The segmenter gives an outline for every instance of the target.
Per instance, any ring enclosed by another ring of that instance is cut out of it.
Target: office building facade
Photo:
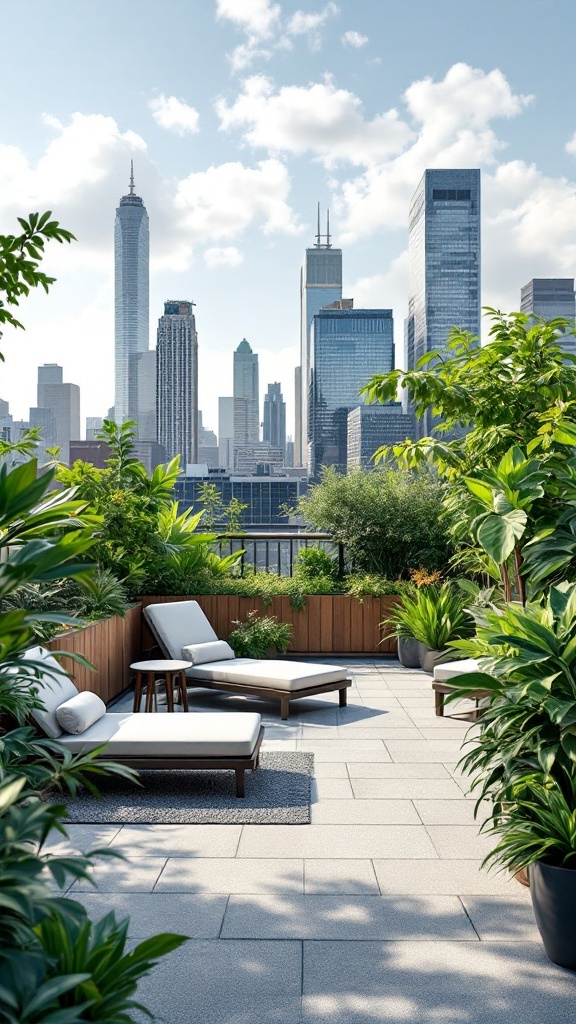
[[[375,464],[373,457],[375,452],[382,447],[401,443],[407,438],[412,439],[414,434],[414,420],[412,415],[404,412],[400,402],[392,402],[385,405],[360,405],[350,411],[347,423],[347,470],[374,468]]]
[[[576,299],[574,278],[533,279],[521,288],[521,297],[520,312],[527,314],[532,314],[547,321],[558,318],[569,320],[574,328],[576,321]],[[576,335],[564,334],[560,339],[562,347],[572,355],[576,355]]]
[[[311,476],[317,480],[321,466],[334,466],[341,472],[346,472],[348,439],[348,413],[364,400],[359,395],[360,390],[374,374],[390,372],[394,366],[394,334],[392,309],[325,309],[314,315],[311,333],[311,374],[308,449],[308,465]]]
[[[234,398],[231,396],[224,396],[218,398],[218,451],[219,467],[225,469],[232,470],[234,463]]]
[[[234,447],[258,442],[260,438],[259,407],[259,377],[258,356],[253,351],[245,337],[240,343],[233,356],[234,439]]]
[[[70,440],[80,439],[80,389],[78,385],[63,382],[63,368],[57,364],[45,364],[38,368],[37,399],[37,407],[30,409],[30,427],[40,427],[41,435],[41,451],[54,446],[61,448],[60,460],[65,463],[69,463],[70,455]]]
[[[164,314],[159,321],[157,337],[156,413],[157,417],[157,441],[166,451],[169,460],[180,454],[182,471],[189,464],[197,464],[198,450],[197,437],[198,415],[198,340],[192,301],[172,300],[164,303]]]
[[[268,385],[267,393],[264,397],[263,422],[263,441],[285,452],[286,446],[286,407],[281,390],[281,384],[277,382]]]
[[[308,420],[309,416],[309,398],[311,363],[311,329],[314,316],[323,308],[342,298],[342,249],[332,247],[328,218],[326,234],[320,234],[320,214],[318,214],[318,227],[315,246],[306,249],[304,263],[301,270],[300,289],[301,316],[300,321],[300,364],[297,382],[296,414],[299,420],[296,425],[295,438],[295,459],[299,465],[307,465],[308,457],[307,441],[309,432]]]
[[[207,483],[213,483],[226,506],[234,497],[243,505],[247,506],[240,515],[240,523],[243,530],[254,529],[285,528],[289,522],[284,507],[294,507],[300,496],[307,492],[308,486],[306,477],[290,478],[271,476],[234,476],[223,473],[210,473],[203,475],[181,477],[176,483],[174,491],[175,497],[181,504],[181,509],[192,508],[195,513],[205,507],[200,503],[201,487]]]
[[[115,258],[115,397],[114,414],[116,422],[120,424],[128,420],[138,420],[138,372],[135,364],[136,356],[149,350],[149,224],[147,212],[142,199],[135,194],[133,167],[131,167],[129,193],[121,198],[116,213],[114,236]]]
[[[409,271],[409,305],[405,336],[405,367],[413,370],[421,357],[431,350],[444,349],[451,329],[456,327],[480,336],[480,302],[481,216],[480,173],[479,169],[428,169],[424,173],[410,204],[408,257]],[[434,424],[429,412],[415,424],[419,437],[428,436]]]
[[[137,421],[136,436],[139,441],[157,442],[156,401],[157,355],[155,349],[151,349],[137,354],[134,360],[137,382],[137,412],[136,417]]]

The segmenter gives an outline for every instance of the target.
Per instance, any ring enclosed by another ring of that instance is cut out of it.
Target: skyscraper
[[[428,169],[424,173],[411,201],[409,220],[409,307],[405,333],[406,369],[413,369],[425,352],[444,348],[451,328],[457,327],[479,336],[480,328],[480,171],[476,169]],[[417,436],[428,436],[433,425],[431,414],[427,413],[416,424]]]
[[[218,444],[219,466],[229,470],[233,469],[234,465],[234,398],[229,396],[218,398]]]
[[[392,309],[323,309],[314,316],[311,334],[311,378],[309,420],[309,450],[308,463],[311,476],[317,479],[321,466],[335,466],[339,471],[346,472],[348,413],[362,402],[359,392],[373,374],[390,372],[394,366],[394,342]]]
[[[306,250],[305,259],[301,272],[300,294],[301,302],[300,345],[300,395],[296,397],[296,410],[300,409],[300,423],[296,425],[295,438],[300,450],[295,450],[295,459],[298,465],[307,465],[308,411],[311,360],[310,355],[310,333],[313,317],[324,307],[342,298],[342,250],[332,248],[328,213],[326,235],[320,233],[320,210],[318,206],[318,224],[315,246]]]
[[[558,318],[568,319],[574,326],[576,319],[576,302],[574,278],[550,279],[533,279],[521,289],[521,300],[520,311],[529,314],[533,314],[546,320]],[[568,334],[561,339],[562,348],[576,356],[576,336]]]
[[[278,448],[285,452],[286,446],[286,406],[282,395],[280,383],[276,382],[268,385],[268,390],[264,398],[263,431],[263,441],[268,443],[274,448]]]
[[[243,338],[234,354],[233,381],[234,415],[234,447],[259,441],[259,381],[258,356],[252,350],[247,340]]]
[[[37,408],[30,408],[30,425],[41,428],[41,442],[43,448],[58,446],[61,450],[60,459],[65,463],[69,462],[70,441],[80,439],[80,389],[78,385],[63,382],[63,368],[57,364],[45,364],[38,368],[37,399]]]
[[[139,353],[134,357],[134,363],[137,386],[137,410],[136,417],[138,426],[137,431],[137,440],[142,441],[157,441],[156,406],[156,349],[148,349],[147,351]]]
[[[149,349],[149,225],[147,212],[141,198],[135,194],[133,167],[132,162],[129,193],[123,196],[116,211],[115,233],[115,420],[120,424],[128,420],[138,420],[138,373],[134,362],[137,355]]]
[[[167,301],[164,305],[164,314],[159,321],[157,337],[157,359],[156,398],[158,442],[165,447],[169,460],[179,454],[183,471],[187,464],[196,464],[198,455],[197,435],[198,417],[198,342],[192,301]]]

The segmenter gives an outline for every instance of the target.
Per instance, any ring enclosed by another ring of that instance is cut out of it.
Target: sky
[[[133,158],[137,193],[143,197],[150,219],[151,259],[150,322],[152,347],[165,299],[193,299],[199,340],[199,402],[206,426],[217,431],[217,398],[232,391],[232,353],[244,336],[259,355],[261,391],[279,379],[287,402],[288,433],[293,433],[293,375],[299,351],[299,277],[305,248],[314,244],[317,203],[329,208],[333,243],[343,248],[344,295],[361,307],[382,307],[394,310],[397,363],[403,365],[403,322],[407,309],[407,219],[409,200],[426,167],[480,167],[482,171],[482,302],[504,310],[518,309],[520,287],[533,277],[573,277],[576,272],[576,111],[573,74],[576,4],[569,0],[162,0],[0,0],[0,234],[17,231],[17,216],[48,209],[78,240],[70,246],[49,246],[43,269],[58,279],[49,295],[34,294],[19,307],[26,331],[5,330],[0,347],[7,361],[0,365],[0,394],[18,419],[36,402],[36,366],[45,362],[61,363],[65,380],[81,385],[81,417],[104,415],[113,403],[114,334],[113,237],[115,210],[127,187]]]

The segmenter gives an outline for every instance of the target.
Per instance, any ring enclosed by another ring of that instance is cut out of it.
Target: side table
[[[146,690],[145,712],[151,712],[153,703],[157,709],[156,679],[161,676],[165,684],[168,712],[174,712],[174,685],[178,687],[180,697],[184,712],[188,712],[187,692],[185,670],[190,666],[190,662],[171,660],[151,660],[133,663],[129,666],[136,674],[133,711],[139,713],[144,686]]]

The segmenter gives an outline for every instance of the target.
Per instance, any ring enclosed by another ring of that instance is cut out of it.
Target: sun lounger
[[[436,665],[434,669],[432,687],[435,693],[435,710],[436,716],[444,716],[445,697],[453,693],[456,688],[450,683],[454,678],[481,671],[475,659],[469,658]],[[475,708],[470,712],[460,712],[446,717],[460,717],[469,715],[472,720],[476,721],[482,711],[481,701],[490,696],[488,691],[480,689],[470,694],[470,699],[475,700]]]
[[[144,615],[159,646],[167,658],[190,660],[190,668],[186,670],[186,676],[192,685],[280,700],[282,720],[289,719],[289,701],[336,690],[339,694],[339,706],[344,707],[347,702],[347,688],[351,685],[346,668],[294,661],[236,658],[229,645],[219,639],[197,601],[187,601],[150,604],[145,608]]]
[[[236,776],[236,793],[238,797],[244,796],[245,771],[258,768],[259,751],[264,732],[259,714],[234,712],[174,714],[160,713],[141,714],[108,712],[96,694],[80,694],[74,684],[46,649],[38,647],[25,653],[23,661],[42,663],[37,677],[30,666],[30,684],[39,686],[45,709],[32,712],[33,719],[47,736],[58,739],[72,754],[88,752],[106,744],[101,756],[136,769],[192,769],[197,770],[232,769]],[[83,731],[65,732],[59,720],[68,716],[71,729],[91,721]]]

